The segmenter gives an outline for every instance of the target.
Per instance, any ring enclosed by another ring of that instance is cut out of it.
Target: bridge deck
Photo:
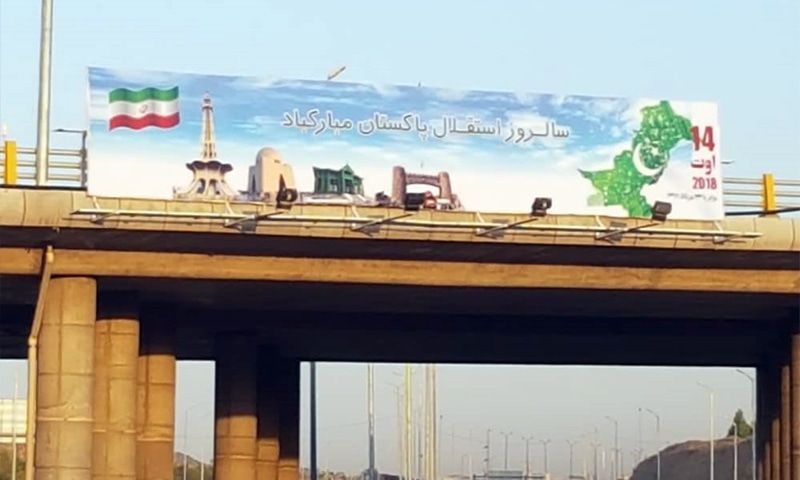
[[[258,223],[251,234],[236,228],[252,222],[252,215],[273,215],[275,209],[266,205],[90,198],[83,192],[18,188],[0,190],[0,306],[4,306],[0,348],[5,355],[22,356],[45,245],[55,246],[54,275],[84,275],[98,277],[100,291],[134,290],[145,304],[181,310],[181,357],[209,359],[214,333],[227,328],[254,328],[300,357],[336,360],[416,360],[618,364],[747,365],[756,363],[786,331],[787,320],[798,316],[800,221],[774,218],[733,218],[720,223],[672,221],[610,241],[596,237],[613,234],[612,219],[550,215],[496,237],[478,234],[501,225],[528,220],[526,215],[419,211],[377,229],[364,223],[411,214],[397,209],[299,206]],[[629,227],[650,222],[627,221]]]

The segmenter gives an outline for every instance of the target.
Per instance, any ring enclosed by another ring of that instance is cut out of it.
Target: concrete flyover
[[[225,373],[217,382],[215,469],[218,479],[297,479],[300,360],[462,362],[552,364],[747,366],[758,367],[761,468],[765,480],[796,478],[800,463],[800,221],[770,217],[739,217],[713,222],[617,220],[591,217],[510,215],[313,205],[279,211],[270,205],[98,198],[67,189],[1,188],[0,193],[0,330],[0,350],[5,358],[25,358],[28,336],[34,339],[38,377],[36,479],[53,478],[52,472],[77,478],[171,479],[176,359],[214,359]],[[65,396],[57,379],[67,379],[79,395]],[[136,402],[110,400],[137,391]],[[64,345],[76,345],[73,355],[61,355]]]

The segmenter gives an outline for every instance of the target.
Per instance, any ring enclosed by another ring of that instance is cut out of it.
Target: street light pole
[[[527,479],[530,475],[530,443],[533,438],[529,436],[524,438],[525,446],[525,478]]]
[[[656,480],[661,480],[661,451],[662,447],[661,442],[661,423],[660,416],[654,411],[649,408],[645,411],[649,413],[656,419],[657,456],[656,454],[657,462],[657,473]]]
[[[714,426],[715,404],[715,390],[703,382],[697,382],[698,386],[699,386],[707,391],[709,395],[709,404],[710,410],[709,429],[710,436],[709,440],[710,450],[710,457],[709,470],[710,480],[715,480],[714,475],[715,466],[714,463],[715,454],[714,450],[715,446],[714,439]]]
[[[368,427],[369,455],[368,459],[369,465],[369,480],[376,480],[375,469],[375,423],[374,400],[374,396],[375,392],[374,387],[374,382],[375,378],[374,367],[373,363],[368,363],[367,368],[368,386],[367,390],[368,404]]]
[[[619,425],[618,420],[609,416],[605,416],[606,419],[613,423],[614,427],[614,453],[613,468],[614,480],[618,479],[622,471],[622,468],[620,464],[620,459],[622,456],[619,449]]]
[[[512,432],[500,432],[502,433],[500,434],[504,436],[504,470],[508,471],[508,458],[509,449],[508,451],[509,445],[509,438],[512,434]]]
[[[49,166],[49,148],[51,93],[52,46],[53,12],[53,0],[42,0],[41,10],[40,54],[39,63],[39,81],[38,104],[37,133],[37,139],[35,155],[35,177],[37,186],[43,186],[47,183]]]
[[[575,446],[577,442],[576,441],[566,440],[566,442],[569,446],[569,478],[573,478],[572,477],[574,473],[574,446]]]
[[[747,378],[751,384],[751,410],[750,412],[751,424],[755,427],[754,421],[756,416],[757,400],[757,396],[756,379],[741,369],[737,369],[736,372]],[[757,472],[755,467],[757,463],[757,437],[756,428],[752,429],[751,441],[752,471],[752,480],[757,480]]]
[[[549,471],[548,460],[548,450],[547,445],[551,442],[550,438],[545,440],[540,440],[539,442],[543,447],[543,463],[544,471],[543,473],[546,477]]]

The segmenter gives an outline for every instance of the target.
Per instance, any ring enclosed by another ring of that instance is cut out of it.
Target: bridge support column
[[[96,315],[96,282],[93,278],[52,278],[45,300],[39,343],[38,360],[38,389],[36,411],[36,423],[35,480],[65,479],[76,480],[90,480],[92,475],[92,436],[94,368],[94,326]]]
[[[215,418],[215,447],[214,480],[256,480],[257,426],[257,339],[255,334],[249,333],[221,334],[216,343]]]
[[[137,479],[156,480],[172,480],[174,476],[174,438],[175,406],[176,360],[174,349],[174,319],[170,314],[164,316],[165,308],[142,311],[141,338],[137,369]]]
[[[791,476],[791,373],[789,348],[785,348],[781,355],[782,361],[780,384],[780,432],[781,436],[780,445],[780,449],[781,473],[780,480],[793,480]],[[790,347],[789,341],[785,346]]]
[[[767,446],[769,442],[769,435],[770,429],[766,428],[769,422],[768,399],[769,389],[768,380],[769,370],[762,365],[757,368],[756,376],[757,390],[757,411],[756,415],[757,449],[757,480],[770,480],[767,467],[769,456],[769,452],[767,452]]]
[[[791,478],[796,479],[800,478],[800,325],[797,325],[797,329],[792,337],[791,346],[791,411],[790,415],[792,428],[791,443],[792,444],[791,455],[792,459],[791,464],[792,473]]]
[[[139,353],[139,323],[135,296],[108,294],[98,298],[98,315],[95,327],[95,374],[94,395],[93,480],[136,480],[136,425],[137,365]]]
[[[299,456],[300,402],[300,362],[295,359],[282,359],[279,376],[280,383],[279,400],[279,447],[278,480],[299,480]]]
[[[781,441],[780,406],[781,402],[780,398],[781,370],[781,362],[777,361],[773,358],[770,371],[771,377],[771,383],[770,402],[772,414],[770,418],[771,431],[770,435],[771,443],[771,455],[770,459],[772,480],[781,480]]]
[[[278,476],[279,443],[278,434],[279,419],[278,402],[279,383],[277,377],[279,371],[278,354],[273,348],[262,347],[259,352],[258,383],[258,431],[256,464],[257,480],[277,480]]]

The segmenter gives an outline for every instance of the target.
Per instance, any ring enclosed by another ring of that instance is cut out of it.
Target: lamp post
[[[733,480],[738,480],[738,442],[739,432],[738,425],[734,418],[732,422],[734,435],[733,442]]]
[[[714,440],[714,426],[715,404],[715,392],[713,388],[702,382],[697,382],[698,386],[704,389],[708,392],[709,396],[710,417],[709,422],[709,432],[710,436],[709,440],[710,450],[709,476],[710,480],[714,480],[714,460],[715,456],[714,447],[715,449]]]
[[[182,480],[187,480],[188,454],[188,436],[189,416],[190,412],[198,407],[202,406],[204,404],[198,403],[190,406],[186,409],[184,414],[183,443],[183,451],[182,474]]]
[[[35,156],[35,177],[37,186],[42,186],[46,184],[48,178],[49,148],[51,93],[52,47],[53,12],[53,0],[42,0],[41,7],[40,51],[39,66],[39,82],[37,124],[37,138]]]
[[[613,468],[614,480],[618,479],[623,469],[620,464],[620,460],[622,456],[619,450],[619,424],[618,420],[609,416],[605,416],[606,419],[613,423],[614,427],[614,453]]]
[[[527,437],[523,437],[525,444],[525,478],[527,479],[530,475],[530,442],[534,439],[528,435]]]
[[[309,442],[310,472],[310,480],[317,480],[318,475],[317,460],[317,395],[316,388],[317,384],[316,377],[316,362],[312,360],[309,364],[309,425],[310,429]],[[328,74],[326,78],[330,81],[343,72],[345,67],[340,68]]]
[[[661,442],[661,423],[660,416],[654,411],[648,408],[644,410],[655,418],[656,424],[656,432],[657,452],[656,456],[657,460],[657,469],[656,480],[661,480],[661,451],[662,447]]]
[[[548,460],[548,450],[547,445],[551,442],[550,438],[545,440],[541,440],[538,442],[542,445],[543,449],[543,464],[544,470],[543,474],[546,476],[547,475],[549,471]]]
[[[740,369],[735,371],[747,378],[751,384],[751,403],[750,414],[751,422],[754,422],[756,414],[757,391],[756,384],[756,379],[751,375]],[[757,472],[755,467],[757,463],[757,446],[756,448],[757,436],[756,429],[753,427],[751,438],[751,452],[753,469],[752,467],[752,480],[757,480]]]
[[[569,478],[572,478],[574,473],[574,448],[577,443],[576,441],[565,440],[569,447]]]
[[[374,399],[375,390],[374,389],[374,381],[375,375],[373,363],[368,363],[367,368],[368,386],[367,390],[368,404],[368,431],[369,453],[368,461],[369,463],[369,471],[368,480],[376,480],[375,469],[375,422]]]
[[[500,432],[504,437],[504,470],[508,471],[508,462],[509,456],[508,458],[509,449],[508,451],[509,445],[509,438],[512,434],[512,432]]]

